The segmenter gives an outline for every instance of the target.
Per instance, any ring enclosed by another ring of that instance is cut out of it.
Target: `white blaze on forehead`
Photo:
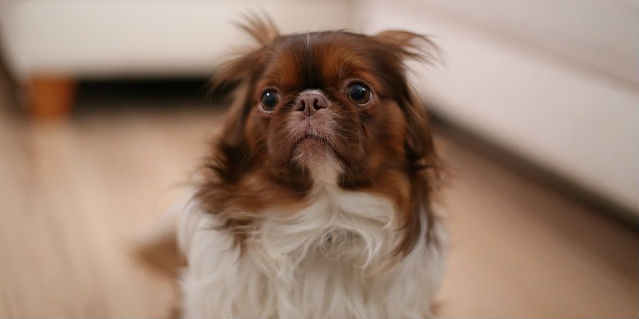
[[[320,94],[325,96],[326,97],[325,93],[322,90],[318,89],[307,89],[305,90],[300,92],[300,94],[304,93],[311,94]]]

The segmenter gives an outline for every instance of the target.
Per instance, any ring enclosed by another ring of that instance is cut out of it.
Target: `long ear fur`
[[[433,225],[435,218],[431,205],[430,195],[432,191],[439,183],[443,169],[435,151],[432,133],[425,107],[408,84],[402,88],[399,98],[407,123],[407,131],[405,143],[406,155],[409,166],[412,187],[411,202],[412,213],[406,223],[405,228],[407,235],[399,247],[400,251],[407,253],[411,251],[423,227],[426,227],[427,239],[436,242],[437,238],[433,232]],[[433,63],[437,61],[440,55],[436,44],[426,36],[399,30],[392,30],[379,33],[373,36],[378,40],[382,42],[398,55],[404,74],[406,70],[404,62],[408,60],[415,60],[428,63]],[[419,216],[425,213],[427,225],[421,225]]]
[[[266,46],[272,42],[275,38],[279,36],[279,31],[270,17],[266,15],[248,14],[244,16],[244,23],[236,23],[237,26],[246,32],[261,46]]]
[[[269,17],[253,14],[244,16],[245,22],[235,24],[250,35],[256,42],[258,46],[252,48],[233,59],[227,62],[221,66],[210,81],[210,86],[212,94],[222,91],[233,90],[233,103],[225,121],[225,125],[222,131],[222,141],[229,146],[236,146],[242,141],[243,129],[244,123],[248,114],[248,109],[246,105],[249,93],[253,84],[257,76],[263,67],[266,58],[267,48],[273,40],[279,36],[277,28]]]
[[[201,168],[202,178],[198,181],[199,187],[193,198],[197,198],[201,209],[206,212],[219,213],[230,198],[232,186],[253,166],[253,160],[247,156],[248,150],[244,129],[248,115],[251,109],[250,102],[250,96],[254,89],[255,83],[266,62],[267,52],[271,44],[278,36],[277,30],[269,18],[253,15],[245,17],[245,22],[237,25],[248,34],[257,42],[257,47],[253,47],[221,66],[210,82],[213,91],[233,89],[233,102],[227,115],[220,136],[213,141],[212,148],[212,153]],[[224,223],[225,227],[232,229],[241,227],[245,221],[241,218],[228,218]]]
[[[432,63],[440,59],[440,51],[438,47],[428,36],[401,30],[386,30],[373,35],[376,39],[392,47],[405,59],[411,59],[429,63]]]
[[[409,161],[413,164],[415,169],[435,168],[438,163],[434,149],[433,141],[427,114],[425,108],[409,85],[406,85],[400,93],[401,104],[404,111],[407,122],[408,129],[405,143]],[[406,31],[396,30],[389,30],[378,33],[373,37],[382,42],[398,54],[402,64],[402,68],[407,69],[403,63],[405,60],[415,60],[429,63],[433,63],[439,60],[440,54],[439,50],[436,44],[426,36]]]
[[[252,75],[257,71],[264,53],[265,49],[273,40],[279,36],[279,31],[271,19],[267,16],[260,16],[256,14],[244,15],[244,22],[234,23],[237,27],[244,31],[255,40],[257,46],[239,53],[237,57],[227,62],[221,66],[213,77],[210,82],[210,86],[213,92],[235,88],[242,80],[249,80]]]

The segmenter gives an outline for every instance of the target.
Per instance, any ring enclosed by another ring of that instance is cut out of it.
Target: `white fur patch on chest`
[[[428,248],[423,239],[411,253],[389,267],[381,268],[381,264],[388,259],[397,242],[399,230],[394,206],[390,200],[380,196],[362,192],[345,191],[330,183],[320,183],[310,195],[309,205],[298,211],[290,211],[285,208],[272,208],[261,213],[265,217],[248,237],[245,253],[241,255],[230,234],[215,228],[215,216],[194,211],[189,213],[183,221],[180,231],[181,246],[188,259],[188,268],[183,275],[184,308],[186,317],[376,317],[400,316],[422,317],[428,314],[430,299],[439,282],[442,258],[435,251]]]
[[[255,249],[262,249],[270,258],[278,269],[284,264],[296,265],[302,258],[324,258],[335,257],[360,259],[360,267],[366,267],[385,248],[389,248],[396,241],[395,208],[390,201],[382,197],[359,192],[344,191],[332,185],[324,185],[312,191],[310,205],[297,212],[292,212],[272,210],[263,213],[270,218],[264,220],[258,230],[249,241]]]

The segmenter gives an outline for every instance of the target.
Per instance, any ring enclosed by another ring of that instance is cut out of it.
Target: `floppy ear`
[[[404,114],[406,122],[406,136],[404,142],[411,186],[411,201],[407,219],[404,226],[405,236],[398,247],[398,251],[405,254],[410,252],[420,237],[420,232],[425,228],[427,241],[437,244],[437,237],[434,233],[433,224],[436,218],[432,210],[430,198],[430,192],[439,184],[442,168],[435,151],[432,132],[425,107],[407,81],[405,61],[410,60],[432,63],[436,61],[439,53],[436,45],[426,36],[404,31],[395,30],[382,32],[372,37],[383,43],[394,56],[394,62],[399,70],[401,79],[396,85],[396,98]],[[420,216],[425,216],[426,220],[425,226],[421,221]]]
[[[233,90],[233,102],[227,115],[222,133],[222,141],[229,146],[236,146],[243,140],[243,126],[250,109],[248,105],[248,96],[257,77],[263,68],[266,61],[267,48],[274,39],[279,36],[279,32],[270,18],[253,14],[245,16],[243,23],[235,23],[238,27],[250,35],[256,41],[257,46],[244,51],[235,58],[221,65],[210,82],[211,95],[219,92]]]
[[[223,180],[225,184],[231,183],[239,178],[251,164],[251,159],[246,157],[248,150],[244,130],[247,117],[251,109],[250,96],[256,81],[266,62],[268,46],[279,34],[270,19],[253,16],[245,17],[245,23],[237,25],[245,31],[256,41],[258,45],[240,54],[235,58],[221,65],[210,82],[211,93],[232,90],[233,101],[225,118],[221,133],[212,143],[213,152],[209,162],[204,167],[207,171],[215,173],[216,178],[209,179],[212,181]],[[210,185],[201,189],[208,189],[213,186]]]
[[[435,247],[439,247],[438,237],[434,232],[433,224],[437,221],[431,205],[431,192],[441,184],[443,169],[435,149],[431,127],[429,123],[425,107],[415,95],[409,90],[407,99],[402,102],[407,125],[406,130],[405,147],[411,186],[410,207],[409,217],[405,225],[406,236],[398,248],[404,253],[410,252],[416,243],[423,228],[425,228],[426,239],[429,243],[433,243]],[[420,216],[425,216],[426,220],[425,226],[420,220]]]
[[[404,83],[398,92],[400,101],[407,123],[407,133],[405,143],[408,159],[414,170],[421,171],[427,168],[436,172],[439,165],[434,148],[431,130],[424,105],[407,82],[405,61],[412,60],[428,63],[433,63],[439,60],[440,53],[436,44],[427,36],[406,31],[398,30],[387,30],[372,36],[385,45],[395,54],[402,73]]]

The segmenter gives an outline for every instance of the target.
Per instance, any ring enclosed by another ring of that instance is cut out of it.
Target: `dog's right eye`
[[[261,101],[260,105],[263,110],[267,112],[272,112],[275,107],[278,103],[279,101],[279,97],[278,93],[273,90],[268,90],[262,94]]]

